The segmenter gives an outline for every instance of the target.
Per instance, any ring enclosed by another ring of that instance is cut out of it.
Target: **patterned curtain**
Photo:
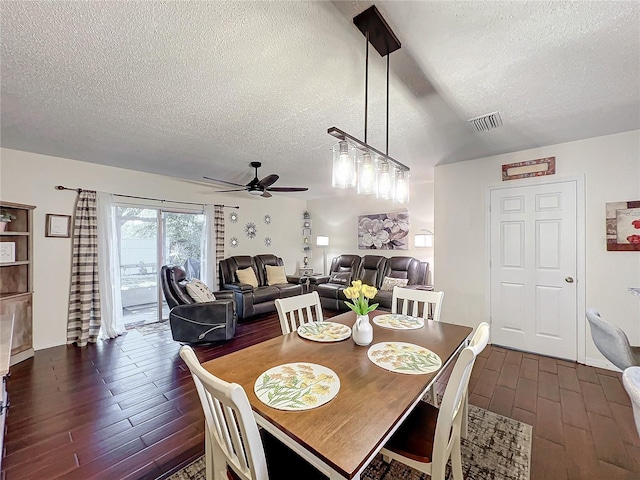
[[[215,258],[216,278],[218,278],[218,289],[221,288],[221,279],[219,275],[219,262],[224,259],[225,229],[223,205],[215,205],[214,221],[215,235]]]
[[[99,333],[101,322],[98,264],[96,191],[83,191],[78,196],[74,220],[72,267],[67,333],[67,344],[76,343],[79,347],[86,346],[88,341],[95,343]]]

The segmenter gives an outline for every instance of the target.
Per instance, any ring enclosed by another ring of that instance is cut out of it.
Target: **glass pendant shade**
[[[395,172],[395,168],[386,161],[382,161],[378,177],[377,188],[376,193],[378,198],[387,200],[392,199],[394,194]]]
[[[364,153],[361,158],[358,164],[357,185],[357,194],[370,195],[376,193],[376,174],[375,163],[370,153]]]
[[[356,187],[356,150],[354,146],[343,140],[333,147],[333,159],[332,182],[332,187],[343,189]]]
[[[396,177],[395,190],[393,199],[394,203],[408,203],[409,199],[409,173],[399,170],[398,169]]]

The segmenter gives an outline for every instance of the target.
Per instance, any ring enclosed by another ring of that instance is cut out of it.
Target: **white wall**
[[[240,239],[239,248],[231,249],[226,242],[225,256],[247,254],[273,253],[283,257],[288,274],[296,271],[296,262],[301,262],[299,222],[290,220],[301,218],[306,206],[305,201],[280,195],[267,199],[241,194],[214,194],[214,188],[179,180],[174,178],[60,158],[0,148],[0,199],[7,201],[35,205],[34,218],[34,291],[33,314],[34,346],[37,350],[66,343],[66,325],[71,263],[71,239],[44,238],[45,217],[46,213],[73,215],[76,192],[54,190],[56,185],[155,198],[212,204],[240,205],[240,210],[225,209],[226,219],[231,211],[239,212],[239,222],[231,227],[227,220],[227,239],[234,234]],[[258,236],[252,240],[247,239],[240,230],[249,220],[258,226]],[[272,237],[272,246],[268,249],[264,244],[264,236]],[[265,225],[263,220],[265,213],[272,217],[271,225]]]
[[[394,204],[390,201],[378,200],[369,196],[364,196],[355,194],[338,196],[324,199],[308,201],[308,210],[312,218],[313,254],[310,264],[316,272],[323,272],[323,248],[315,246],[317,235],[326,235],[330,237],[330,244],[327,248],[327,270],[333,257],[342,254],[355,254],[360,255],[377,254],[389,257],[394,256],[413,256],[422,261],[429,261],[430,277],[433,278],[433,248],[414,248],[414,234],[420,232],[421,227],[433,231],[433,196],[434,192],[433,183],[424,183],[420,184],[412,183],[410,202],[404,205]],[[405,250],[359,250],[357,237],[358,215],[395,212],[403,209],[408,210],[410,231],[409,236],[409,248]],[[434,244],[437,239],[436,233]]]
[[[435,256],[438,267],[436,287],[446,292],[442,316],[446,321],[473,326],[488,320],[489,309],[487,292],[488,270],[488,250],[485,234],[485,223],[488,217],[486,198],[489,187],[501,185],[501,164],[552,156],[556,157],[556,177],[584,176],[585,180],[586,215],[586,306],[597,307],[604,317],[620,326],[627,334],[632,344],[640,345],[640,300],[628,292],[628,287],[640,287],[640,252],[610,252],[606,250],[605,227],[605,202],[640,200],[640,131],[627,132],[436,167],[435,172],[435,227],[438,241]],[[586,364],[608,366],[592,342],[586,319],[580,318],[585,324]],[[519,180],[512,180],[509,185],[518,186]],[[542,183],[546,180],[542,176],[538,181]]]

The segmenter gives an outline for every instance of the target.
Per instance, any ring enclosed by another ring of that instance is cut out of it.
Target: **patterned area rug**
[[[532,430],[531,426],[469,404],[469,438],[462,441],[462,452],[463,472],[465,480],[530,480],[530,465]],[[390,465],[383,462],[382,458],[379,454],[366,469],[361,477],[364,480],[423,480],[431,477],[393,460]],[[205,480],[204,458],[202,457],[167,479],[169,480]],[[453,480],[449,465],[447,471],[447,480]]]
[[[167,321],[159,322],[136,326],[135,329],[143,335],[148,335],[168,331],[170,330],[170,325],[168,319]]]

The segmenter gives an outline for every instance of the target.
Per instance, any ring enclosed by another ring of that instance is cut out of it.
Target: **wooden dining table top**
[[[322,343],[304,339],[294,332],[249,347],[204,363],[204,368],[223,380],[241,385],[245,390],[253,410],[346,478],[353,478],[380,447],[382,441],[408,409],[412,407],[439,371],[426,374],[414,375],[390,372],[374,364],[367,356],[368,347],[357,346],[351,338],[338,342]],[[283,411],[267,406],[254,393],[254,383],[267,369],[284,364],[297,362],[314,363],[330,368],[340,378],[340,391],[331,401],[314,409],[302,411]],[[423,328],[411,330],[392,330],[373,324],[374,334],[372,345],[382,342],[408,342],[427,348],[437,354],[445,365],[472,331],[470,327],[426,320]],[[350,311],[326,320],[352,326],[356,318],[355,313]],[[389,312],[377,310],[369,314],[370,319]]]

